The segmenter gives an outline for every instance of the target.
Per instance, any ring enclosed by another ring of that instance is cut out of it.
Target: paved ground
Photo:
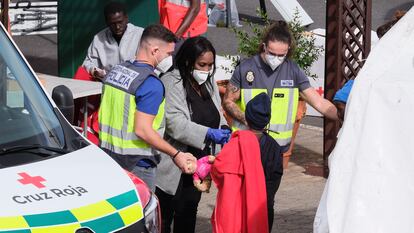
[[[289,167],[286,171],[276,198],[276,205],[275,226],[273,232],[300,233],[311,232],[313,219],[325,182],[325,178],[303,174],[306,170],[322,164],[322,130],[307,126],[302,126],[299,132],[295,149]],[[17,43],[33,67],[35,71],[49,74],[57,75],[57,35],[43,35],[37,36],[14,37]],[[373,0],[372,24],[374,29],[388,20],[392,18],[393,12],[397,9],[408,9],[414,2],[410,0]],[[217,50],[218,54],[237,54],[237,41],[231,31],[226,28],[209,28],[208,37],[213,43]],[[215,195],[215,189],[209,194],[204,195],[200,205],[196,233],[212,232],[209,220],[214,205]],[[325,28],[325,0],[298,0],[315,22],[308,29]],[[238,8],[241,18],[255,20],[255,10],[259,5],[259,0],[237,0]],[[281,19],[281,17],[271,5],[269,0],[266,1],[270,19]],[[321,120],[309,118],[303,122],[307,125],[321,125]]]
[[[306,126],[302,126],[299,131],[297,139],[297,146],[295,147],[294,154],[289,164],[289,168],[285,171],[281,185],[276,196],[276,211],[274,228],[272,232],[285,233],[307,233],[312,231],[313,220],[326,179],[322,178],[323,177],[306,175],[305,172],[305,167],[312,164],[316,164],[320,165],[322,161],[322,131],[318,128]],[[211,232],[210,218],[215,202],[216,190],[214,189],[211,193],[203,195],[199,208],[196,231],[198,233],[204,233]]]

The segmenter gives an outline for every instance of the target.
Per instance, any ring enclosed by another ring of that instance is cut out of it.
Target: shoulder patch
[[[112,69],[111,69],[106,78],[106,82],[115,86],[119,87],[123,89],[128,90],[133,82],[139,75],[139,73],[135,71],[124,66],[118,65],[117,65]]]

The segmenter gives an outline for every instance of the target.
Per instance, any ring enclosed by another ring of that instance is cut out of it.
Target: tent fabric
[[[314,222],[314,233],[365,233],[414,232],[414,175],[414,152],[412,146],[414,142],[412,135],[414,128],[413,120],[414,96],[414,9],[411,9],[378,43],[372,51],[354,83],[346,109],[344,124],[338,136],[338,140],[335,148],[329,157],[330,174],[325,187]]]

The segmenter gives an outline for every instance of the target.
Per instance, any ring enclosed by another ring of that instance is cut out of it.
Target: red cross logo
[[[321,88],[323,87],[320,87],[316,90],[317,92],[320,96],[323,96],[324,92],[325,91]]]
[[[47,187],[41,183],[46,181],[43,177],[39,176],[33,176],[33,177],[24,172],[22,173],[18,173],[18,175],[22,177],[22,179],[18,179],[19,182],[25,185],[30,184],[32,184],[38,188],[42,188]]]

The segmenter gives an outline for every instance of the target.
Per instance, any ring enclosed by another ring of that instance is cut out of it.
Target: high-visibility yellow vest
[[[190,5],[190,0],[158,0],[159,6],[160,19],[160,23],[173,32],[177,32],[178,28],[182,23],[189,9]],[[200,10],[196,17],[186,32],[183,33],[183,37],[193,37],[201,35],[207,32],[208,17],[206,12],[207,6],[204,0],[202,0]]]
[[[281,146],[289,145],[292,137],[292,132],[296,118],[297,109],[299,97],[299,89],[295,83],[294,77],[276,75],[278,76],[272,78],[272,86],[271,86],[263,80],[270,77],[263,77],[262,68],[257,66],[257,59],[261,59],[256,56],[246,60],[240,65],[239,70],[241,79],[240,84],[241,95],[237,103],[241,110],[241,111],[245,112],[246,106],[249,101],[262,92],[268,94],[271,100],[271,117],[270,122],[267,128],[269,131],[269,135],[273,137],[278,143]],[[232,126],[233,131],[239,129],[246,129],[246,126],[234,119]]]
[[[267,129],[269,130],[269,135],[273,137],[277,141],[280,146],[284,146],[289,144],[291,140],[293,127],[295,122],[298,102],[299,94],[298,88],[273,88],[273,95],[271,99],[271,117],[269,125]],[[262,92],[268,94],[266,89],[258,89],[241,89],[241,99],[237,103],[241,110],[244,112],[246,108],[247,103],[256,96]],[[233,131],[243,127],[236,119],[233,125]]]
[[[152,75],[157,77],[155,73],[150,69],[146,67],[138,67],[128,62],[116,66],[111,70],[105,78],[101,103],[98,117],[100,128],[99,138],[101,147],[122,155],[154,155],[155,151],[144,141],[135,134],[135,129],[134,125],[136,109],[135,97],[135,93],[138,87],[145,81],[148,76]],[[153,122],[153,129],[158,131],[162,123],[164,114],[164,101],[163,101]]]

